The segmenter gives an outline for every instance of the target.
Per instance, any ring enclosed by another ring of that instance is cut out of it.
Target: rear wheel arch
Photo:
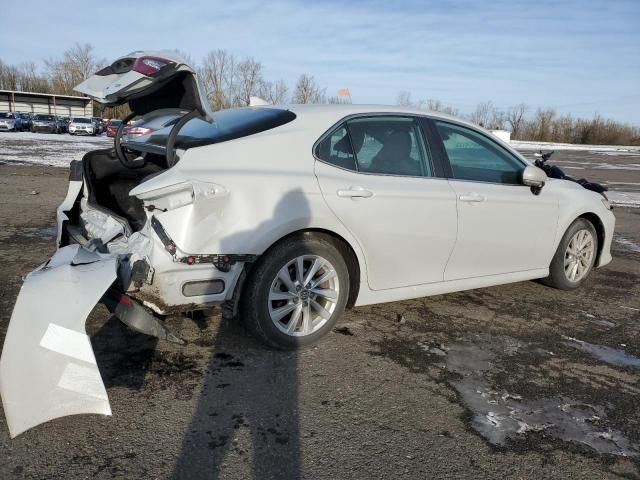
[[[274,248],[282,242],[297,236],[320,236],[325,238],[331,242],[342,254],[347,265],[349,274],[349,296],[346,307],[351,308],[355,305],[359,292],[362,271],[360,266],[360,262],[353,246],[342,236],[330,230],[319,228],[305,228],[286,234],[270,244],[260,256],[256,262],[245,265],[241,274],[238,279],[234,288],[234,292],[231,299],[226,302],[223,307],[223,313],[226,318],[235,318],[238,313],[239,302],[243,294],[243,288],[246,281],[250,276],[254,267],[259,263],[261,258],[268,254],[270,250]]]
[[[349,273],[349,298],[347,304],[347,309],[354,306],[359,292],[361,273],[362,273],[359,260],[354,248],[344,237],[330,230],[319,228],[307,228],[298,230],[285,235],[272,243],[264,252],[261,257],[267,255],[269,251],[282,242],[297,236],[301,237],[308,236],[312,237],[317,236],[323,237],[330,241],[342,254],[347,265]]]

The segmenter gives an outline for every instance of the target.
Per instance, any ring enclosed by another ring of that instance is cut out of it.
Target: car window
[[[393,175],[414,176],[432,176],[431,165],[421,132],[419,127],[413,118],[403,117],[389,117],[377,116],[373,117],[358,118],[351,120],[347,123],[356,158],[358,172]]]
[[[356,171],[355,160],[350,139],[348,135],[347,130],[344,126],[340,126],[320,142],[316,148],[316,156],[326,162],[339,167]]]
[[[190,119],[180,130],[175,141],[175,148],[186,149],[219,143],[240,138],[270,130],[293,121],[297,117],[294,113],[286,109],[262,107],[243,107],[217,111],[213,115],[213,123],[199,118]],[[135,148],[144,148],[144,144],[165,148],[172,129],[174,125],[170,125],[147,135],[142,135],[127,142],[128,146]]]
[[[452,169],[454,179],[510,184],[520,184],[521,175],[524,165],[510,153],[498,144],[485,136],[471,129],[445,122],[435,121],[436,126],[441,137]]]

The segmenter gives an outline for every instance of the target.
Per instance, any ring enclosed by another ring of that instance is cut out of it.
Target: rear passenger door
[[[325,199],[330,208],[357,240],[365,256],[369,285],[374,291],[442,281],[446,263],[455,243],[457,226],[455,194],[446,179],[439,178],[423,134],[421,120],[412,117],[388,115],[374,115],[349,119],[324,136],[317,144],[314,152],[316,156],[315,172]]]

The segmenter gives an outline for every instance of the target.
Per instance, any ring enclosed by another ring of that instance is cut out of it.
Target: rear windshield
[[[49,121],[54,120],[54,116],[50,115],[36,115],[34,119],[37,120],[45,120]]]
[[[295,114],[288,110],[263,107],[245,107],[218,111],[213,114],[214,124],[200,119],[193,119],[182,127],[176,139],[175,147],[179,149],[187,149],[222,142],[247,136],[272,129],[290,122],[296,118]],[[131,144],[146,143],[152,146],[165,147],[173,125],[170,125],[151,134],[142,136],[128,143]]]
[[[71,121],[74,123],[91,123],[90,119],[84,118],[75,118]]]

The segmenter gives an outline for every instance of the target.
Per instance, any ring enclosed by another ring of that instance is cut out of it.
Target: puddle
[[[614,238],[615,242],[623,246],[623,248],[629,251],[636,253],[640,253],[640,245],[626,238],[619,236],[615,236]]]
[[[587,353],[596,358],[614,366],[640,368],[640,358],[634,356],[626,353],[624,350],[610,347],[592,344],[572,337],[562,337],[566,340],[565,344]]]
[[[592,322],[590,323],[608,328],[612,328],[616,326],[617,325],[613,322],[609,321],[600,319],[593,319],[588,321]]]
[[[608,328],[612,328],[616,326],[617,325],[613,322],[607,320],[601,319],[599,319],[594,315],[587,312],[582,311],[581,314],[586,317],[590,323],[604,327]]]
[[[497,446],[508,446],[511,442],[526,440],[528,436],[537,432],[548,438],[585,445],[603,454],[612,454],[624,456],[638,456],[640,452],[621,432],[609,428],[606,423],[607,415],[603,407],[582,402],[563,396],[530,400],[524,399],[516,392],[499,391],[492,388],[489,382],[492,373],[500,373],[502,362],[509,362],[509,357],[523,350],[534,351],[527,344],[509,337],[493,337],[480,335],[466,338],[460,342],[449,346],[446,359],[446,368],[455,375],[449,383],[458,393],[465,407],[472,412],[470,426],[491,444]]]
[[[57,236],[57,226],[56,225],[50,227],[44,228],[37,228],[29,227],[16,229],[16,234],[27,237],[31,238],[52,239]]]

